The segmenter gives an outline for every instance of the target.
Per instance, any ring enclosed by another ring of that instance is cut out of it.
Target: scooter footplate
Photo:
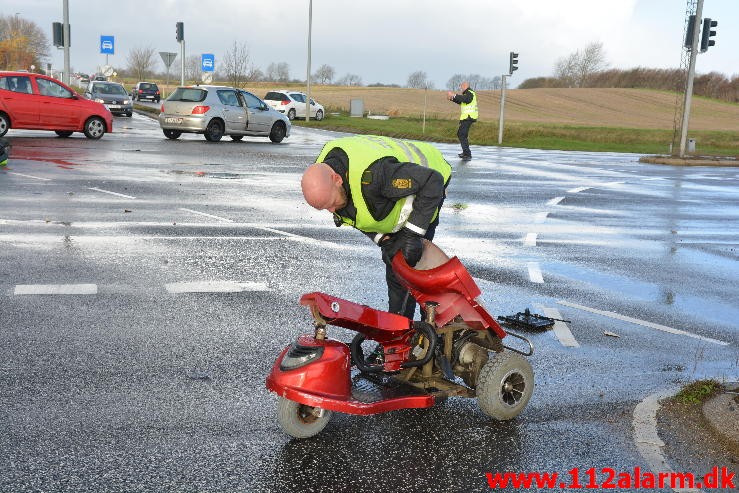
[[[397,380],[391,377],[385,376],[369,376],[358,372],[353,378],[352,393],[352,399],[367,404],[413,396],[425,396],[429,394],[423,390]]]

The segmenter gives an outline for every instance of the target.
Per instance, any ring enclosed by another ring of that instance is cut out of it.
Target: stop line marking
[[[36,284],[32,285],[16,285],[14,291],[14,295],[92,295],[98,293],[98,289],[96,284]]]
[[[173,294],[190,293],[222,293],[245,292],[259,292],[270,291],[269,287],[265,283],[259,282],[245,282],[223,281],[199,281],[195,282],[181,282],[165,284],[165,287],[168,292]]]
[[[601,310],[565,301],[559,300],[558,304],[615,319],[651,328],[668,333],[690,337],[714,344],[726,346],[730,343],[702,336],[678,329],[630,317],[613,312]]]

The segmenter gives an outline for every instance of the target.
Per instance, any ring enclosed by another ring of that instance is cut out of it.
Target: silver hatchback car
[[[200,85],[178,87],[162,104],[158,120],[165,136],[170,139],[177,139],[184,133],[203,133],[207,141],[218,142],[224,135],[228,135],[235,141],[239,141],[245,136],[265,136],[277,144],[290,135],[291,123],[286,116],[275,111],[258,97],[246,91],[226,86]]]

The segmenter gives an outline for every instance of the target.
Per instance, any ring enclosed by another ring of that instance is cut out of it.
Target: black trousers
[[[460,120],[457,135],[461,145],[463,155],[471,156],[471,152],[469,147],[468,136],[471,125],[476,121],[470,118],[465,118],[467,119]]]

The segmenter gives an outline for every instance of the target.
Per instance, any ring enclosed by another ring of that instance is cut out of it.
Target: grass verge
[[[673,135],[672,130],[647,130],[643,129],[524,123],[511,122],[504,126],[503,146],[514,147],[560,150],[637,153],[642,154],[668,154]],[[342,113],[338,115],[329,114],[321,121],[295,120],[292,124],[343,132],[383,135],[392,137],[441,142],[457,142],[456,134],[458,122],[454,120],[436,119],[426,119],[425,126],[421,118],[397,117],[386,120],[377,120],[365,118],[354,118]],[[696,131],[690,133],[690,137],[696,139],[698,153],[705,155],[739,156],[739,132],[721,131]],[[470,134],[470,143],[474,145],[497,145],[498,133],[498,123],[482,121],[473,125]]]
[[[689,404],[701,404],[718,393],[722,389],[722,385],[718,381],[712,380],[700,380],[691,383],[682,388],[675,397],[675,400],[682,403]]]

